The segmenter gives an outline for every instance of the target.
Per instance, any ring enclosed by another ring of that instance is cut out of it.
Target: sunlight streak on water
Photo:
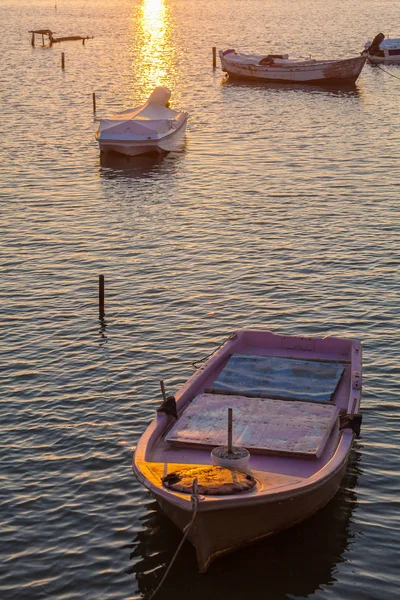
[[[139,10],[139,19],[132,18],[132,44],[138,48],[138,54],[135,58],[133,69],[135,73],[136,83],[146,98],[156,86],[164,85],[168,87],[172,85],[171,77],[174,72],[174,50],[172,44],[172,28],[168,5],[165,0],[143,0]]]

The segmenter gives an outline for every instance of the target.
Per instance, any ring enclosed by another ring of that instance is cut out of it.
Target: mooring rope
[[[379,64],[375,64],[375,66],[385,73],[399,80],[400,80],[400,77],[397,76],[382,68]]]
[[[225,339],[221,342],[219,346],[214,349],[211,353],[204,357],[196,361],[191,363],[194,368],[197,369],[199,368],[199,363],[202,363],[212,356],[228,341],[235,338],[237,335],[237,333],[232,333]]]
[[[193,513],[190,522],[185,526],[184,530],[184,535],[174,555],[171,560],[169,565],[161,580],[155,589],[149,597],[149,600],[152,600],[153,598],[160,589],[166,579],[171,568],[175,560],[178,555],[181,548],[186,539],[189,532],[195,520],[197,514],[197,510],[199,501],[198,486],[198,480],[196,477],[193,482],[193,489],[191,497],[192,505],[192,509]]]

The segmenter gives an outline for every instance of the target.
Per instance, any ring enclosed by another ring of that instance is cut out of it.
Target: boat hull
[[[392,56],[390,57],[382,56],[368,56],[368,61],[370,64],[377,65],[381,64],[392,65],[400,65],[400,55],[396,56]]]
[[[98,138],[99,147],[102,154],[115,153],[131,157],[146,154],[157,154],[161,155],[170,152],[175,152],[183,150],[185,142],[185,136],[187,121],[187,117],[175,131],[157,139],[151,140],[140,140],[136,141],[120,139],[104,139]]]
[[[350,452],[350,448],[346,458],[332,475],[323,482],[300,492],[289,494],[285,497],[279,497],[267,496],[262,503],[253,503],[249,500],[241,505],[230,508],[207,510],[203,511],[199,508],[193,525],[187,537],[195,547],[199,571],[203,573],[207,571],[212,561],[217,558],[243,548],[269,536],[276,534],[297,524],[309,518],[326,505],[331,500],[338,490],[345,473]],[[191,514],[160,496],[153,494],[162,510],[178,528],[182,531],[191,519]]]
[[[229,60],[229,53],[226,58],[221,51],[220,54],[222,70],[226,72],[231,78],[282,83],[320,84],[325,85],[355,83],[358,78],[367,59],[365,56],[361,56],[349,59],[333,61],[322,61],[302,66],[300,63],[296,66],[285,67],[238,63],[237,61]]]

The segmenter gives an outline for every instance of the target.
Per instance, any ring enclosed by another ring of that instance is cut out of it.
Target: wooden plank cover
[[[286,400],[252,398],[235,395],[213,394],[204,393],[197,396],[186,409],[178,421],[166,435],[166,441],[178,445],[208,448],[227,444],[228,407],[233,408],[233,445],[242,446],[255,453],[263,453],[315,457],[319,457],[322,452],[331,431],[338,417],[339,410],[336,406]]]
[[[332,400],[345,367],[341,364],[324,361],[292,359],[283,357],[233,354],[210,389],[220,392],[243,394],[254,397],[261,396],[273,398],[294,399],[318,402],[328,402]]]

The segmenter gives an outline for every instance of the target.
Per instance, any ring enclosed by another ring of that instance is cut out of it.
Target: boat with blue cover
[[[321,338],[280,335],[268,331],[242,330],[231,335],[224,345],[205,361],[174,396],[165,397],[153,420],[139,441],[133,459],[133,470],[139,480],[154,496],[163,510],[195,547],[199,570],[204,573],[215,558],[288,528],[313,515],[334,496],[344,475],[355,435],[359,432],[360,418],[362,346],[358,340],[329,337]]]
[[[384,64],[400,64],[400,38],[385,38],[384,34],[380,33],[375,37],[373,41],[367,41],[364,46],[363,54],[366,54],[370,63],[375,65]]]

